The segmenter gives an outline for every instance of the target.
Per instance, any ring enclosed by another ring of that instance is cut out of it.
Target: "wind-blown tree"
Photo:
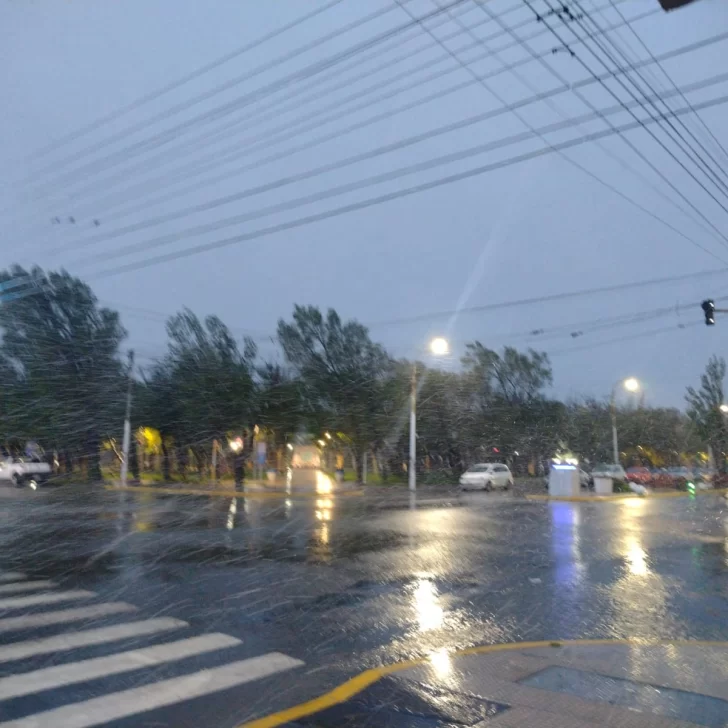
[[[726,416],[720,409],[721,405],[725,404],[724,385],[724,380],[726,372],[726,364],[725,359],[714,355],[709,360],[704,373],[701,377],[699,390],[689,386],[685,398],[688,406],[687,415],[694,424],[697,433],[713,450],[716,455],[725,452],[728,441],[728,429],[726,425]]]
[[[24,281],[24,285],[14,289],[18,294],[5,298],[0,306],[1,358],[13,391],[3,396],[6,436],[37,440],[45,447],[86,457],[88,479],[101,480],[99,451],[102,438],[121,431],[125,391],[124,368],[119,356],[119,347],[126,335],[117,313],[101,306],[88,285],[64,271],[45,273],[37,267],[28,272],[18,266],[0,273],[0,283],[11,286],[13,282]]]
[[[462,416],[464,400],[463,395],[463,378],[460,374],[433,369],[427,369],[418,365],[419,377],[419,386],[417,408],[417,442],[418,460],[421,464],[422,458],[429,458],[431,467],[459,474],[468,458],[466,453],[469,442],[467,423]],[[408,435],[409,431],[408,426],[403,434]]]
[[[256,422],[272,433],[278,445],[284,443],[287,435],[294,434],[304,422],[305,418],[302,410],[301,395],[301,382],[292,376],[280,365],[267,362],[257,368],[258,392]]]
[[[174,372],[166,360],[154,363],[149,372],[144,373],[144,385],[138,389],[138,394],[135,399],[134,410],[136,414],[136,421],[152,427],[158,431],[160,436],[161,462],[163,478],[167,481],[171,481],[171,451],[175,436],[180,437],[182,429],[183,416],[179,401],[176,396]]]
[[[566,421],[561,436],[564,443],[570,451],[576,454],[582,459],[594,465],[601,462],[611,462],[612,445],[611,422],[609,407],[609,403],[592,398],[586,398],[580,401],[571,401],[566,404]],[[621,428],[623,419],[620,411],[618,415]]]
[[[681,464],[683,457],[701,450],[700,438],[696,437],[695,427],[690,419],[676,409],[639,407],[631,410],[626,409],[618,411],[618,417],[620,450],[625,453],[625,464],[648,465],[658,467]]]
[[[317,307],[295,305],[292,322],[278,321],[278,339],[288,361],[300,377],[303,410],[307,415],[314,416],[319,411],[330,428],[345,433],[350,439],[360,478],[364,454],[381,435],[377,424],[381,411],[386,382],[393,369],[393,362],[381,346],[372,342],[366,327],[355,321],[342,322],[337,313],[331,308],[324,317]]]
[[[505,347],[502,354],[486,348],[480,342],[476,341],[467,345],[466,354],[461,361],[465,369],[464,384],[466,389],[464,413],[467,426],[466,430],[474,438],[470,450],[490,452],[493,447],[510,454],[523,449],[537,455],[539,447],[544,447],[545,437],[536,442],[532,434],[524,439],[524,432],[540,423],[544,426],[554,426],[555,408],[546,408],[544,391],[552,382],[552,369],[547,354],[529,349],[525,354],[511,347]]]
[[[251,427],[256,405],[256,392],[253,378],[256,349],[251,339],[246,339],[242,351],[227,327],[217,316],[209,316],[202,322],[190,310],[186,309],[168,320],[166,328],[169,337],[168,352],[152,369],[147,379],[146,406],[147,424],[159,430],[162,436],[164,459],[168,464],[166,449],[171,438],[178,449],[180,469],[184,475],[187,451],[191,448],[202,464],[213,439],[223,439],[228,432]]]
[[[476,341],[467,345],[463,363],[466,369],[478,384],[478,393],[488,399],[496,397],[509,404],[524,404],[543,397],[544,388],[551,385],[553,380],[552,371],[548,356],[545,352],[538,352],[530,348],[527,353],[523,353],[512,347],[505,347],[502,355],[485,347],[480,342]]]

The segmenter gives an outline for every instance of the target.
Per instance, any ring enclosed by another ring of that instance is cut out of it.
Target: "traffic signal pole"
[[[126,408],[123,433],[122,454],[120,481],[122,486],[126,486],[127,481],[130,442],[131,438],[131,425],[130,420],[132,399],[133,383],[134,351],[130,350],[128,354],[128,383],[126,403]]]

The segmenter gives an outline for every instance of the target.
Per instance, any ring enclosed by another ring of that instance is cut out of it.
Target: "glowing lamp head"
[[[435,337],[430,343],[430,349],[431,353],[437,356],[441,356],[449,354],[449,343],[445,338],[441,337]]]
[[[636,393],[640,388],[640,384],[638,380],[634,377],[630,377],[624,380],[623,385],[626,390],[631,393]]]

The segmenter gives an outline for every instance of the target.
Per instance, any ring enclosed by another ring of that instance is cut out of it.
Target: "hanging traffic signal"
[[[709,299],[702,302],[701,306],[704,312],[705,318],[705,325],[710,326],[715,325],[715,305],[713,299]]]
[[[665,11],[673,10],[693,2],[693,0],[659,0],[662,7]]]

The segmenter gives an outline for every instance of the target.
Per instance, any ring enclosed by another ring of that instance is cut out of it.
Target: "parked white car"
[[[513,485],[513,477],[507,465],[499,463],[481,463],[473,466],[466,471],[460,478],[460,485],[463,490],[480,489],[489,491],[495,488],[500,488],[507,489]]]
[[[51,473],[51,468],[49,463],[26,460],[19,458],[6,458],[0,460],[0,481],[11,481],[16,487],[20,487],[26,484],[32,488],[36,488],[41,483],[48,479]]]

